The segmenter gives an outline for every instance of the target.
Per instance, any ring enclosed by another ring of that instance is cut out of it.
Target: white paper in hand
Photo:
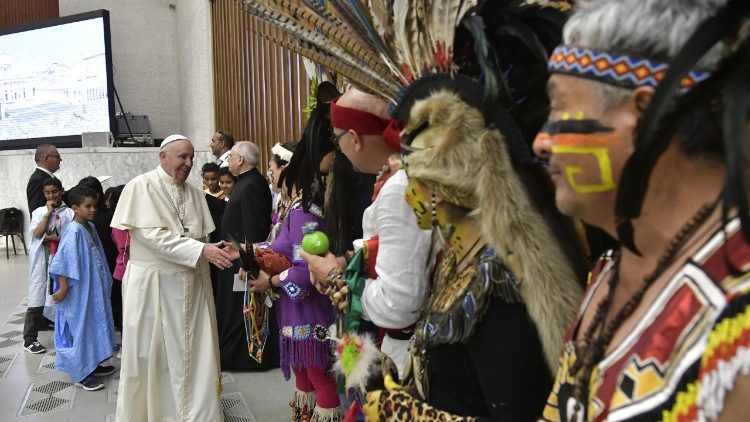
[[[233,292],[243,292],[245,291],[246,281],[239,277],[239,274],[234,274],[233,285]]]

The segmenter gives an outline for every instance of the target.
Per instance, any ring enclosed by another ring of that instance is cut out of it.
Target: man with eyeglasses
[[[212,153],[216,158],[215,163],[219,165],[222,168],[229,166],[229,161],[230,151],[235,143],[234,139],[231,133],[221,130],[217,130],[213,135],[210,141],[209,147],[211,148]]]
[[[45,205],[47,202],[42,191],[42,185],[45,179],[51,178],[55,178],[54,173],[59,170],[62,159],[55,145],[43,144],[37,147],[34,158],[36,163],[36,168],[29,179],[26,190],[29,213],[38,208]]]
[[[376,184],[374,201],[364,212],[362,224],[364,242],[371,251],[378,251],[368,257],[368,276],[362,295],[362,319],[385,330],[386,334],[380,350],[391,358],[402,376],[408,353],[409,340],[413,332],[413,325],[418,319],[428,288],[430,232],[418,228],[415,215],[404,198],[408,182],[405,172],[390,158],[401,150],[397,128],[387,116],[387,102],[376,96],[353,88],[331,103],[332,142],[351,162],[355,170],[369,174],[382,174]],[[347,265],[344,257],[335,257],[331,252],[321,258],[301,251],[311,273],[318,284],[327,286],[336,274],[341,274]]]

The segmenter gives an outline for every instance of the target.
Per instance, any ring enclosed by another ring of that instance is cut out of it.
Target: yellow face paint
[[[424,185],[415,179],[411,178],[406,191],[405,197],[406,201],[410,206],[414,212],[416,217],[418,227],[423,230],[429,230],[432,226],[432,219],[430,202],[424,189]]]
[[[594,156],[597,165],[599,182],[594,183],[583,183],[579,181],[581,176],[585,176],[583,167],[575,165],[565,165],[563,169],[568,183],[572,190],[578,193],[584,194],[606,192],[614,189],[615,185],[609,151],[609,146],[614,144],[616,136],[611,128],[606,127],[596,120],[578,119],[569,119],[569,113],[564,113],[561,121],[548,123],[539,135],[538,139],[550,138],[552,144],[551,151],[554,155],[567,154],[583,156]],[[582,118],[583,113],[578,112]]]
[[[600,178],[600,183],[589,184],[577,183],[576,176],[582,173],[583,169],[579,166],[567,165],[564,169],[568,183],[575,192],[584,194],[589,193],[595,193],[608,191],[614,189],[615,186],[613,178],[610,158],[608,148],[604,147],[587,147],[565,146],[556,145],[551,148],[553,154],[566,154],[593,155],[596,159],[599,168]]]
[[[584,120],[585,118],[585,113],[581,110],[580,110],[573,113],[567,111],[562,113],[560,121],[561,120],[568,120],[572,119],[579,120]]]

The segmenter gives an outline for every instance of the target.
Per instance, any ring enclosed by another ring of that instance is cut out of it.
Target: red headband
[[[393,120],[375,115],[375,114],[364,111],[336,105],[337,99],[331,102],[330,112],[332,125],[336,128],[352,130],[360,135],[378,135],[383,136],[385,142],[388,147],[396,152],[400,152],[400,139],[399,135],[401,128],[399,123]]]

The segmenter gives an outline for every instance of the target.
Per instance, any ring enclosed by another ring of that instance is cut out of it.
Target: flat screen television
[[[33,148],[42,143],[48,143],[63,147],[80,147],[82,132],[110,132],[115,123],[112,78],[112,65],[109,14],[105,9],[90,12],[4,30],[0,30],[0,149]]]

